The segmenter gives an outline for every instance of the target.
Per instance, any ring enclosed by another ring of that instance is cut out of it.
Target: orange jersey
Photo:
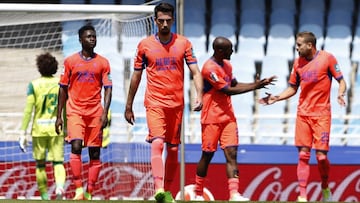
[[[228,60],[223,60],[224,64],[222,66],[217,63],[212,59],[208,59],[204,64],[201,72],[204,79],[204,83],[203,106],[201,116],[201,124],[207,124],[222,123],[227,122],[236,121],[235,115],[233,109],[230,96],[222,92],[221,89],[231,86],[231,81],[234,79],[232,73],[232,66]]]
[[[183,36],[173,33],[169,42],[165,44],[161,43],[157,36],[158,35],[152,35],[144,39],[138,44],[136,57],[135,58],[134,69],[137,70],[146,69],[147,77],[147,87],[145,95],[144,103],[146,107],[168,107],[170,108],[184,105],[184,59],[186,60],[187,65],[197,63],[197,60],[193,52],[191,43]]]
[[[301,90],[299,98],[298,115],[315,116],[322,116],[331,114],[330,96],[330,90],[332,82],[333,77],[338,80],[342,78],[343,76],[338,64],[334,56],[327,52],[323,51],[318,51],[312,60],[308,61],[303,57],[297,58],[294,62],[293,69],[290,75],[289,81],[290,85],[300,86]]]
[[[101,116],[103,109],[101,103],[101,92],[103,85],[106,89],[108,87],[112,87],[112,83],[110,73],[110,66],[108,60],[101,56],[96,54],[94,58],[87,60],[83,59],[80,53],[76,53],[65,59],[64,64],[64,70],[62,74],[61,73],[60,84],[62,86],[68,86],[68,96],[66,108],[67,114],[68,115],[93,116],[91,117]]]

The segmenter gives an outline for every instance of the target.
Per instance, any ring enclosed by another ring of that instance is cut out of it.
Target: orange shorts
[[[181,143],[180,139],[182,119],[183,113],[183,107],[173,108],[155,108],[151,107],[146,109],[147,124],[149,129],[149,133],[146,139],[146,141],[151,143],[154,139],[158,138],[162,138],[167,143],[176,145]]]
[[[315,150],[319,150],[328,151],[329,149],[330,132],[331,124],[331,116],[323,116],[319,117],[309,116],[297,116],[296,122],[295,137],[295,146],[300,147],[305,147],[314,148]]]
[[[66,141],[70,142],[73,140],[83,140],[83,143],[84,147],[88,146],[97,147],[101,147],[102,145],[102,131],[100,117],[85,117],[73,115],[74,116],[68,116],[67,119],[67,134]]]
[[[238,132],[237,123],[235,122],[228,122],[230,123],[212,124],[202,124],[202,151],[209,152],[214,152],[218,149],[217,148],[219,142],[221,149],[232,146],[238,146]]]

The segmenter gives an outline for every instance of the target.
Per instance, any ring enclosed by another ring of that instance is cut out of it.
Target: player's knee
[[[82,140],[73,140],[71,143],[71,153],[79,155],[80,153],[81,155],[82,149]]]
[[[90,147],[88,148],[89,154],[89,158],[92,160],[99,160],[100,158],[100,147]]]
[[[326,160],[327,160],[327,155],[323,154],[318,154],[317,153],[316,158],[318,162],[322,162]]]
[[[299,160],[306,161],[307,163],[310,159],[310,152],[300,151],[299,154]]]
[[[153,140],[151,144],[152,148],[155,148],[163,150],[164,145],[164,141],[161,139],[156,139],[154,140]]]
[[[168,153],[177,153],[178,151],[178,146],[176,145],[172,145],[168,147],[167,148]]]

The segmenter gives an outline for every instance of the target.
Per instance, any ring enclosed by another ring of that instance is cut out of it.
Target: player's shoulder
[[[75,52],[77,53],[74,53],[68,56],[64,59],[64,63],[70,63],[78,61],[81,59],[79,52]]]
[[[155,40],[156,40],[156,38],[154,34],[147,36],[141,39],[140,38],[139,44],[142,44],[151,42]]]
[[[189,39],[185,36],[180,34],[174,33],[173,32],[173,37],[174,39],[182,41],[191,43]]]
[[[322,57],[328,57],[326,58],[330,57],[332,58],[335,56],[333,54],[327,51],[323,50],[319,50],[319,51],[318,55]]]

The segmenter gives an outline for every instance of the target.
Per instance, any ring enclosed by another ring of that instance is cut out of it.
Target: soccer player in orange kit
[[[174,202],[172,194],[168,191],[174,178],[178,163],[178,146],[180,142],[181,126],[184,107],[184,59],[192,74],[194,81],[197,94],[196,102],[194,110],[200,111],[202,107],[202,94],[203,82],[200,71],[189,40],[183,36],[171,32],[170,28],[174,21],[174,8],[171,4],[165,3],[161,3],[155,7],[155,21],[159,32],[144,39],[138,44],[134,67],[134,71],[131,79],[125,112],[125,119],[132,125],[135,120],[134,114],[132,109],[133,101],[139,85],[144,68],[147,74],[147,87],[144,100],[144,104],[146,108],[146,115],[149,132],[146,141],[151,143],[151,164],[156,193],[155,198],[157,202]],[[162,158],[163,147],[166,142],[167,157],[165,163],[165,168]]]
[[[203,107],[201,115],[202,137],[202,155],[197,167],[195,182],[195,200],[199,201],[203,201],[203,193],[204,181],[207,174],[208,167],[217,149],[218,143],[223,150],[226,161],[226,172],[228,180],[229,201],[249,201],[249,199],[243,196],[238,192],[239,186],[239,178],[237,162],[238,136],[237,124],[231,100],[231,95],[241,94],[261,88],[263,88],[275,81],[276,76],[274,76],[260,80],[257,75],[255,82],[249,83],[244,83],[238,82],[232,72],[233,68],[230,62],[230,59],[233,52],[233,47],[231,41],[224,37],[216,37],[213,43],[214,55],[204,63],[201,73],[204,79]]]
[[[331,201],[331,192],[328,183],[330,165],[327,154],[329,150],[329,146],[331,123],[331,115],[330,92],[333,77],[339,84],[337,100],[342,107],[346,105],[344,97],[346,90],[346,83],[336,59],[333,55],[325,51],[316,49],[316,38],[314,34],[310,32],[301,32],[296,35],[296,48],[299,54],[299,58],[295,59],[289,80],[290,86],[278,95],[274,96],[268,93],[266,97],[260,99],[259,103],[267,105],[283,100],[287,99],[296,94],[299,87],[301,88],[297,112],[295,135],[295,145],[298,149],[299,155],[297,170],[298,181],[300,194],[297,201],[300,202],[307,202],[307,193],[306,189],[310,172],[309,159],[310,161],[310,151],[313,147],[316,152],[316,157],[321,180],[322,193],[323,201]]]
[[[67,135],[66,140],[71,143],[70,165],[73,176],[73,181],[76,188],[74,200],[90,199],[101,168],[100,153],[100,149],[102,146],[102,129],[106,127],[108,122],[108,112],[111,101],[112,89],[112,82],[110,72],[110,66],[107,59],[94,52],[96,44],[96,32],[93,26],[89,25],[85,25],[78,30],[79,40],[82,46],[82,50],[66,58],[64,62],[64,72],[61,74],[60,83],[57,118],[55,126],[58,134],[62,130],[63,124],[62,112],[66,101]],[[83,189],[81,152],[83,147],[88,147],[89,157],[90,158],[89,165],[88,180],[86,192]],[[104,86],[104,106],[101,102],[101,91]]]

